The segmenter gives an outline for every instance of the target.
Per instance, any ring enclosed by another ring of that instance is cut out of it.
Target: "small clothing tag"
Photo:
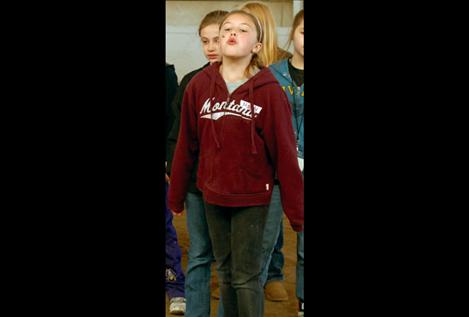
[[[297,158],[298,160],[299,167],[301,171],[302,173],[304,169],[304,159],[299,157]]]

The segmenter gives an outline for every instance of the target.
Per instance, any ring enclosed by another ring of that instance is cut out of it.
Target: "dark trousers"
[[[264,229],[268,211],[268,206],[243,207],[222,207],[205,203],[206,217],[214,255],[216,260],[222,301],[226,317],[262,317],[264,310],[264,298],[263,287],[260,279],[263,261],[263,250],[262,246]]]
[[[165,286],[167,294],[169,298],[178,297],[184,297],[184,291],[185,277],[181,265],[181,250],[179,246],[175,229],[172,223],[173,216],[170,210],[166,206],[165,210],[166,226],[165,240],[166,258],[165,262],[166,266],[166,271]]]

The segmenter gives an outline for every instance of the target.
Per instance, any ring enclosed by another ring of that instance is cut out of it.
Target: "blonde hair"
[[[267,66],[277,62],[281,59],[285,58],[285,51],[281,50],[278,46],[276,27],[275,21],[272,13],[269,7],[264,3],[257,1],[248,1],[240,6],[240,10],[244,11],[251,14],[256,17],[260,24],[263,31],[261,41],[262,47],[258,54],[258,58],[261,64]]]
[[[250,18],[255,26],[256,30],[256,38],[259,43],[262,43],[262,37],[263,33],[262,26],[258,18],[252,14],[242,10],[234,10],[225,15],[224,19],[220,23],[219,27],[220,31],[226,19],[230,16],[235,14],[239,14],[244,15]],[[255,68],[260,68],[265,66],[257,53],[253,53],[250,63],[246,69],[245,74],[247,77],[251,77]]]

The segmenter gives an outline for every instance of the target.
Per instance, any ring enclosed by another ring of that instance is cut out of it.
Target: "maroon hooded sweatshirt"
[[[173,161],[171,180],[168,196],[169,209],[182,213],[195,159],[199,156],[199,164],[197,174],[197,187],[202,191],[204,200],[210,204],[229,207],[240,207],[270,205],[275,174],[279,181],[283,209],[295,231],[302,231],[304,216],[304,189],[303,178],[297,162],[297,153],[291,118],[291,109],[285,94],[270,70],[263,68],[254,76],[230,94],[225,82],[219,72],[220,63],[215,63],[197,74],[187,86],[182,105],[180,130]]]

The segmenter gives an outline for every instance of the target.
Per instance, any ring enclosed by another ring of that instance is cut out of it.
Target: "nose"
[[[214,42],[210,42],[208,46],[208,50],[210,51],[214,51],[216,47],[216,44]]]
[[[230,35],[235,36],[237,35],[235,34],[237,34],[235,30],[234,29],[230,32]]]

